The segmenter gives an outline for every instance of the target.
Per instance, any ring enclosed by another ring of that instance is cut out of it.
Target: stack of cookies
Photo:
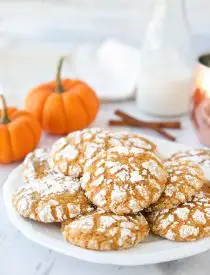
[[[115,250],[129,248],[135,246],[147,237],[150,229],[155,234],[171,240],[184,241],[194,240],[210,235],[210,196],[201,190],[206,180],[201,166],[205,163],[210,163],[210,152],[205,150],[196,153],[203,156],[198,158],[194,150],[193,158],[190,152],[177,153],[167,160],[163,160],[154,143],[136,134],[120,133],[115,133],[101,129],[92,129],[74,132],[57,141],[50,150],[38,149],[27,156],[23,164],[23,170],[24,184],[20,186],[13,196],[13,204],[18,213],[24,217],[45,223],[61,223],[61,230],[64,236],[71,244],[89,249],[100,250]]]

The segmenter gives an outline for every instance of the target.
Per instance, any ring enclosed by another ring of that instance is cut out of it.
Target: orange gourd
[[[99,100],[94,91],[85,83],[79,80],[61,79],[61,71],[64,59],[64,57],[62,57],[59,62],[57,72],[56,80],[48,83],[43,84],[35,88],[28,94],[25,102],[26,110],[32,113],[38,120],[46,132],[51,134],[62,135],[73,131],[82,129],[88,126],[95,118],[99,109]]]
[[[40,139],[41,133],[41,127],[38,121],[28,112],[19,110],[15,108],[7,108],[5,100],[3,96],[4,95],[0,95],[0,100],[3,106],[2,110],[0,110],[0,163],[3,164],[11,163],[15,161],[18,161],[22,159],[30,152],[36,147]]]

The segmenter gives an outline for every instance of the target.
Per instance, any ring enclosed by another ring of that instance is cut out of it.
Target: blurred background
[[[9,103],[21,105],[28,90],[37,84],[54,78],[56,65],[59,56],[65,54],[71,54],[87,42],[89,47],[82,48],[82,53],[84,54],[83,63],[88,64],[87,54],[93,53],[93,49],[100,47],[104,43],[113,39],[118,42],[134,47],[139,50],[148,24],[152,16],[154,4],[155,0],[58,0],[42,0],[13,1],[9,0],[5,1],[0,0],[0,83]],[[209,15],[210,5],[210,1],[206,0],[186,0],[187,19],[189,23],[192,36],[192,44],[195,54],[198,55],[206,51],[210,48],[210,19]],[[74,76],[73,62],[71,60],[71,67],[66,66],[66,75],[71,68],[71,74]],[[109,49],[105,48],[109,54]]]

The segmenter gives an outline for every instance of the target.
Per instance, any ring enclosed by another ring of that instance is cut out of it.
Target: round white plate
[[[65,241],[61,233],[58,225],[47,225],[39,223],[20,217],[16,212],[12,206],[12,195],[17,187],[19,185],[23,183],[21,168],[19,165],[9,176],[8,179],[3,188],[5,202],[9,217],[14,226],[22,232],[26,237],[39,244],[55,251],[86,261],[104,264],[127,265],[143,265],[164,262],[191,256],[206,251],[210,248],[210,237],[202,239],[198,241],[185,243],[171,241],[150,235],[145,241],[134,248],[126,250],[118,251],[101,252],[95,251],[87,250],[71,245]],[[161,153],[167,157],[172,153],[179,150],[184,150],[189,148],[183,145],[166,141],[150,138],[157,144]]]

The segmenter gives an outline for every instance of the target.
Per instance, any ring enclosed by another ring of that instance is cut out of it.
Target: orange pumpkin
[[[25,103],[26,109],[34,115],[39,121],[45,131],[51,134],[62,135],[73,131],[82,129],[88,126],[95,118],[99,108],[99,100],[94,91],[85,83],[79,80],[61,79],[61,71],[64,59],[64,57],[62,57],[59,62],[57,72],[56,80],[39,86],[33,89],[28,95]]]
[[[3,107],[0,111],[0,163],[5,164],[20,160],[22,159],[30,152],[36,147],[40,139],[41,133],[41,127],[38,121],[29,113],[25,111],[18,110],[15,108],[7,108],[5,100],[3,96],[4,95],[0,95],[0,100],[2,103]]]

